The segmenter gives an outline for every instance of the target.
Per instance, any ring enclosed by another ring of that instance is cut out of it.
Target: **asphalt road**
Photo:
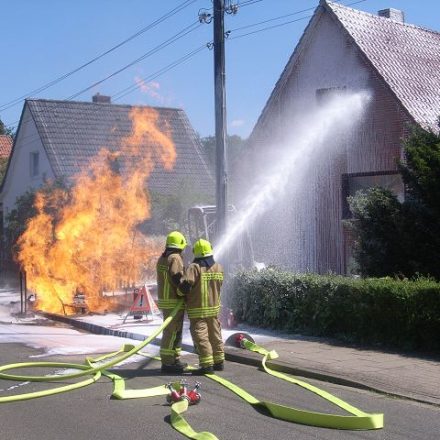
[[[0,440],[77,440],[164,439],[169,440],[186,438],[171,428],[169,420],[170,409],[164,397],[130,400],[116,400],[110,398],[113,386],[110,380],[103,378],[96,383],[84,388],[59,395],[19,402],[0,404]],[[416,403],[318,381],[305,380],[336,395],[367,412],[383,412],[385,416],[385,429],[373,431],[343,431],[305,426],[278,420],[258,411],[220,385],[203,377],[198,379],[202,384],[202,400],[199,405],[190,407],[185,415],[186,419],[196,431],[211,431],[221,440],[314,439],[361,439],[432,440],[440,438],[440,408]],[[313,394],[296,386],[287,384],[252,367],[229,362],[221,375],[241,386],[258,398],[309,410],[344,413]],[[134,364],[128,364],[114,371],[126,378],[127,389],[145,388],[165,383],[177,377],[159,375],[159,362],[147,360]],[[38,351],[19,344],[6,343],[0,345],[0,364],[29,361],[29,356],[38,354]],[[0,380],[0,396],[34,391],[56,386],[51,384],[11,382]],[[47,359],[69,362],[84,362],[84,356],[58,356]],[[40,375],[54,373],[48,369],[42,370],[20,370],[20,374],[35,374]],[[188,380],[192,385],[195,379],[189,376]]]

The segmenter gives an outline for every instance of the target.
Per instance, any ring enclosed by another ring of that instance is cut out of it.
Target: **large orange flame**
[[[103,290],[116,290],[120,287],[140,280],[146,267],[152,267],[159,252],[158,246],[146,246],[145,239],[136,229],[140,222],[150,217],[150,207],[148,195],[145,190],[145,181],[158,163],[168,170],[172,169],[176,158],[174,144],[166,128],[161,130],[158,125],[158,113],[150,108],[133,108],[130,115],[132,122],[132,135],[124,139],[120,150],[116,153],[103,149],[90,163],[89,167],[78,174],[69,193],[63,190],[37,193],[35,205],[38,214],[28,222],[26,230],[19,240],[18,261],[26,272],[28,285],[31,290],[37,293],[37,307],[42,310],[58,313],[71,313],[75,310],[65,306],[74,303],[74,296],[79,293],[84,294],[88,308],[97,312],[103,308]],[[124,171],[119,173],[114,165],[120,162],[124,163]]]

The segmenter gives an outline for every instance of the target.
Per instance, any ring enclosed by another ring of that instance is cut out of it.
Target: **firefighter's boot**
[[[175,373],[179,374],[183,372],[188,365],[187,363],[183,363],[179,360],[180,361],[177,361],[173,364],[162,364],[161,368],[161,372],[164,373]]]

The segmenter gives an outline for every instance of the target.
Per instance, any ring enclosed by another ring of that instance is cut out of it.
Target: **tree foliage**
[[[0,135],[8,135],[14,138],[15,134],[14,129],[6,126],[5,125],[0,118]]]
[[[142,232],[159,235],[165,235],[171,230],[176,229],[184,231],[188,230],[187,221],[188,209],[193,206],[202,204],[214,204],[213,196],[203,191],[203,188],[198,189],[191,181],[186,180],[182,180],[179,185],[179,189],[175,193],[169,194],[161,194],[153,191],[150,196],[152,211],[151,219],[147,220],[141,227]]]
[[[361,274],[365,276],[379,276],[396,275],[410,277],[420,274],[440,279],[440,215],[440,136],[432,132],[417,127],[404,143],[405,160],[399,166],[406,188],[405,201],[401,204],[391,192],[382,188],[372,188],[366,191],[361,191],[349,199],[350,208],[354,219],[348,222],[355,234],[356,240],[354,255]]]
[[[3,180],[4,176],[5,175],[8,161],[8,158],[6,157],[0,157],[0,185]]]
[[[28,220],[35,216],[37,213],[35,206],[36,190],[28,190],[17,198],[14,208],[6,215],[3,241],[5,253],[2,257],[8,260],[12,260],[16,251],[16,244],[18,239],[25,231]],[[64,200],[66,204],[69,197],[69,189],[63,179],[59,179],[51,182],[47,182],[37,190],[44,194],[48,195],[56,191],[61,191],[65,192]],[[45,209],[50,214],[56,217],[56,213],[60,212],[60,205],[55,206],[50,203],[48,203]]]
[[[0,157],[0,185],[2,181],[6,172],[7,165],[8,161],[8,157]],[[4,124],[0,118],[0,135],[8,135],[12,137],[13,138],[14,137],[14,133],[13,129],[7,128]]]
[[[237,135],[228,135],[226,141],[227,146],[227,150],[228,166],[233,167],[245,147],[246,141]],[[216,140],[215,136],[208,136],[200,139],[202,145],[207,152],[209,161],[213,168],[215,167],[216,159]]]

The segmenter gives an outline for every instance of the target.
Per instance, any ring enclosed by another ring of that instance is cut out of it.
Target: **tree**
[[[227,136],[227,163],[229,182],[228,192],[231,203],[236,202],[238,197],[242,194],[243,187],[242,176],[242,168],[243,169],[241,160],[246,150],[246,141],[237,135]],[[208,136],[200,139],[200,140],[205,150],[207,151],[209,160],[212,170],[215,170],[216,158],[215,151],[216,153],[216,141],[215,136]]]
[[[8,135],[14,138],[15,134],[14,128],[8,127],[5,126],[5,125],[0,118],[0,135]]]
[[[8,158],[6,157],[0,157],[0,186],[2,181],[5,175],[8,161]]]
[[[414,129],[411,135],[404,144],[406,162],[400,164],[400,169],[404,181],[407,187],[407,199],[415,202],[434,212],[438,217],[440,213],[440,135],[418,127]]]
[[[8,164],[8,158],[6,157],[0,157],[0,185],[2,181],[6,172],[7,162]],[[8,135],[12,137],[13,138],[14,137],[14,133],[13,129],[5,127],[5,126],[1,119],[0,120],[0,135]]]
[[[358,193],[348,199],[353,216],[353,220],[347,222],[354,232],[356,239],[354,256],[362,275],[369,276],[404,275],[410,278],[418,274],[440,278],[440,267],[438,263],[440,256],[440,193],[438,189],[440,184],[440,136],[433,132],[416,127],[404,144],[405,162],[398,164],[406,187],[406,200],[401,204],[393,194],[382,188],[373,188]]]
[[[236,161],[242,152],[246,145],[246,141],[237,135],[228,135],[226,140],[227,148],[227,152],[228,166],[233,167]],[[202,145],[207,152],[209,161],[213,168],[215,167],[216,157],[215,150],[216,152],[216,140],[215,136],[209,136],[200,138]]]
[[[69,197],[69,190],[63,179],[59,179],[52,182],[47,182],[38,190],[29,190],[17,198],[14,208],[6,217],[3,240],[4,246],[4,254],[1,258],[12,260],[16,251],[16,244],[18,239],[25,231],[28,220],[35,216],[37,212],[35,205],[36,192],[38,191],[48,196],[56,191],[61,191],[65,194],[64,201],[66,204]],[[48,213],[52,214],[59,212],[61,207],[58,202],[56,205],[49,202],[45,208]],[[58,197],[58,201],[62,198]]]

